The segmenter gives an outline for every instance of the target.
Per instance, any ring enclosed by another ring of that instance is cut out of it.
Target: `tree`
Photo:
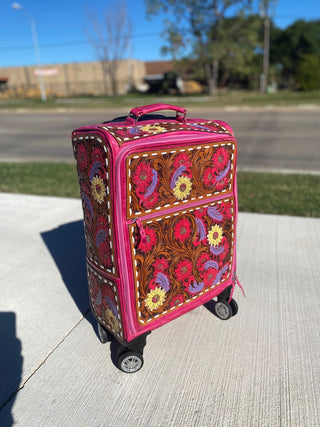
[[[164,51],[171,54],[176,59],[180,57],[182,52],[189,51],[190,55],[197,58],[200,65],[204,67],[209,93],[213,96],[217,91],[219,74],[223,63],[225,69],[230,69],[230,63],[243,65],[249,46],[253,51],[252,43],[255,43],[253,32],[246,28],[246,9],[251,2],[251,0],[145,0],[148,16],[152,16],[161,11],[172,17],[167,20],[165,36],[167,44]],[[227,18],[233,10],[233,18]]]
[[[299,86],[303,90],[311,90],[320,88],[320,72],[319,74],[320,66],[320,57],[317,55],[308,54],[301,57],[301,61],[299,62],[295,73],[296,75],[296,80]]]
[[[94,10],[89,10],[87,13],[91,31],[87,31],[88,37],[95,50],[97,57],[100,62],[103,69],[104,75],[109,77],[111,85],[112,95],[118,95],[118,71],[121,60],[124,59],[130,45],[132,24],[127,12],[125,1],[118,0],[108,7],[108,11],[98,13]]]
[[[313,69],[316,67],[316,59],[311,59],[312,57],[316,58],[320,58],[320,20],[307,22],[300,19],[284,30],[277,31],[271,38],[270,61],[281,69],[281,74],[283,79],[286,84],[295,87],[301,82],[298,75],[304,74],[306,80],[306,73],[301,68],[305,68],[306,64],[302,67],[303,63],[310,63]],[[305,80],[304,87],[307,87]]]

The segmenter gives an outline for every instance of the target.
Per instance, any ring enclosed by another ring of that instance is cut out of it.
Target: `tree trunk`
[[[217,93],[218,81],[219,61],[217,60],[213,60],[211,64],[206,64],[205,68],[209,94],[214,97]]]

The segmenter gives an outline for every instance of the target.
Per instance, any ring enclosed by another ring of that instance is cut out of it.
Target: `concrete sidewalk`
[[[247,295],[245,300],[238,289],[235,293],[240,313],[226,322],[220,320],[203,306],[156,330],[148,338],[144,356],[145,364],[141,371],[131,375],[122,373],[113,365],[110,344],[101,345],[96,334],[95,322],[89,310],[84,259],[85,253],[80,200],[6,194],[0,194],[0,263],[1,277],[0,324],[0,426],[5,427],[14,424],[25,427],[44,426],[116,426],[216,426],[320,426],[320,328],[319,324],[320,278],[320,219],[313,219],[240,213],[238,224],[238,275]]]

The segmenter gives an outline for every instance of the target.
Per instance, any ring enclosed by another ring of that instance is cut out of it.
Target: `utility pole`
[[[18,3],[13,3],[12,8],[16,10],[22,10],[25,14],[30,23],[32,35],[34,51],[35,52],[36,64],[38,68],[38,73],[37,71],[39,83],[40,88],[41,98],[42,102],[47,100],[45,85],[44,81],[41,67],[40,54],[38,39],[36,29],[35,22],[31,15]]]
[[[270,40],[270,22],[268,10],[269,0],[263,0],[260,4],[260,15],[264,20],[264,43],[263,66],[263,72],[261,76],[260,87],[260,92],[267,92],[268,86],[269,63]]]

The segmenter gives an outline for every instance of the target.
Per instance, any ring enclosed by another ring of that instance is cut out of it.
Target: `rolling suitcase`
[[[98,330],[101,341],[106,342],[112,337],[116,338],[118,347],[118,367],[125,372],[134,372],[140,369],[143,363],[143,349],[146,343],[146,336],[153,330],[216,297],[214,308],[215,314],[222,319],[228,319],[238,311],[237,305],[232,296],[236,281],[236,230],[237,208],[236,173],[237,145],[231,129],[225,122],[199,119],[186,119],[186,109],[166,104],[153,104],[132,109],[128,117],[119,118],[110,122],[76,129],[71,136],[76,161],[84,216],[84,225],[87,253],[87,274],[91,307],[98,324]],[[162,110],[170,110],[176,113],[173,117],[150,114]]]

